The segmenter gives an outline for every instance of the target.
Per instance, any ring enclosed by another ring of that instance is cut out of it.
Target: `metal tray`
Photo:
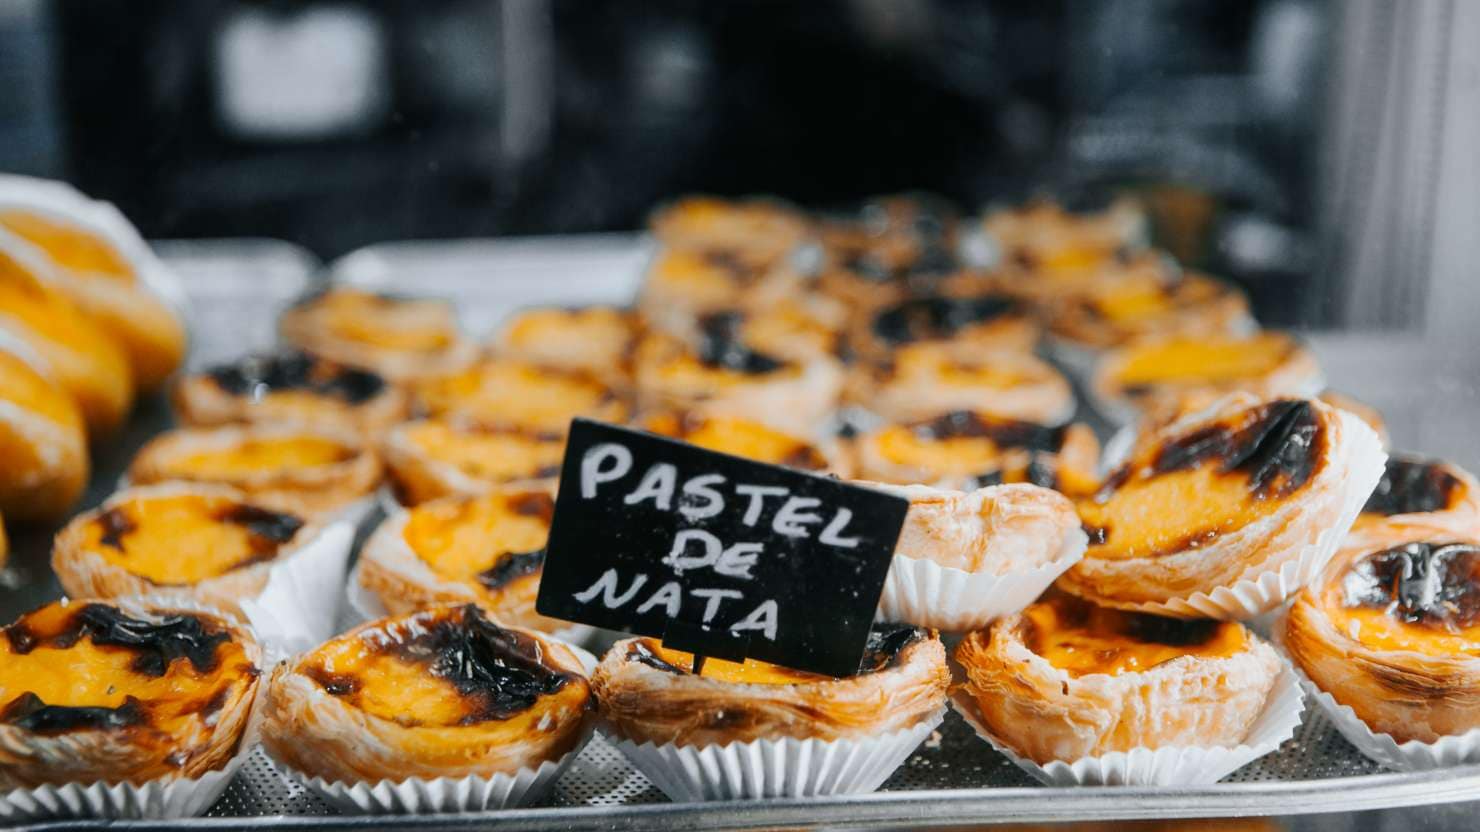
[[[837,798],[674,805],[598,736],[540,805],[523,809],[461,816],[369,817],[341,816],[279,774],[258,750],[205,818],[172,822],[54,822],[24,828],[202,829],[252,827],[279,829],[471,829],[495,825],[535,829],[710,829],[790,827],[912,827],[987,823],[1309,814],[1421,805],[1473,799],[1480,794],[1480,765],[1411,775],[1386,773],[1347,744],[1319,712],[1309,711],[1292,741],[1210,787],[1044,789],[977,738],[954,713],[876,794]],[[355,285],[412,293],[456,297],[463,320],[479,336],[513,308],[542,303],[623,302],[632,296],[651,246],[636,234],[574,238],[386,244],[348,255],[328,270],[333,279]],[[1385,334],[1309,335],[1334,385],[1383,409],[1397,446],[1450,457],[1470,467],[1480,461],[1480,443],[1473,442],[1469,417],[1480,404],[1480,359],[1468,348]],[[269,241],[162,243],[159,251],[180,270],[193,303],[194,366],[272,345],[277,312],[316,283],[317,263],[297,248]],[[15,539],[15,568],[0,577],[0,622],[61,594],[46,564],[50,533],[29,531]],[[171,421],[163,400],[145,401],[123,438],[100,451],[88,506],[104,498],[136,447]]]

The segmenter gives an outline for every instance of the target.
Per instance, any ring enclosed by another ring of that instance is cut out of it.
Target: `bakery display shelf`
[[[1473,798],[1480,790],[1480,765],[1410,774],[1389,773],[1357,753],[1308,701],[1303,725],[1279,750],[1244,767],[1216,785],[1196,788],[1115,787],[1061,789],[1041,787],[976,736],[954,712],[876,794],[848,797],[674,805],[598,736],[544,799],[534,807],[470,815],[384,817],[340,815],[277,772],[260,750],[255,751],[218,803],[203,818],[167,822],[43,821],[20,828],[221,829],[519,828],[538,829],[691,829],[919,826],[1108,819],[1287,815],[1428,804]],[[415,242],[381,245],[348,255],[327,270],[337,280],[379,290],[455,297],[462,320],[475,335],[483,335],[508,310],[526,305],[624,301],[634,292],[651,247],[640,235],[601,235],[506,241]],[[1334,385],[1384,410],[1397,447],[1447,456],[1465,466],[1480,462],[1466,421],[1479,397],[1471,381],[1480,375],[1480,356],[1415,337],[1348,333],[1308,337]],[[297,248],[273,241],[198,241],[161,244],[160,251],[180,271],[192,302],[193,367],[272,345],[277,313],[320,280],[318,263]],[[0,617],[7,621],[61,593],[47,566],[49,533],[18,533],[11,570],[0,574]],[[145,401],[124,435],[101,451],[84,507],[97,504],[110,492],[135,449],[170,422],[164,400]]]

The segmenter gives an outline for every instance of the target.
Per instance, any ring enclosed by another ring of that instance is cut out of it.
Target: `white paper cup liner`
[[[1349,706],[1341,704],[1301,672],[1299,676],[1304,690],[1321,708],[1343,737],[1365,756],[1394,771],[1425,771],[1451,766],[1480,762],[1480,727],[1462,734],[1444,736],[1432,743],[1411,740],[1400,743],[1390,734],[1374,732]]]
[[[348,607],[352,615],[348,625],[352,626],[368,621],[380,619],[390,614],[380,599],[362,585],[359,579],[360,565],[358,564],[351,570],[344,590]],[[591,655],[580,646],[588,643],[597,630],[589,625],[579,624],[572,624],[548,635],[566,643],[585,661],[585,657]]]
[[[1335,554],[1360,511],[1383,474],[1387,457],[1372,430],[1362,423],[1357,429],[1370,433],[1371,453],[1360,449],[1345,478],[1349,491],[1334,523],[1319,530],[1314,539],[1300,546],[1297,557],[1285,560],[1278,568],[1245,575],[1232,584],[1198,592],[1188,597],[1158,602],[1132,603],[1105,601],[1101,603],[1118,608],[1178,618],[1208,618],[1220,620],[1246,620],[1276,608],[1316,578]]]
[[[1144,747],[1069,761],[1055,760],[1043,765],[1021,756],[990,734],[982,720],[976,702],[962,690],[952,694],[952,706],[982,739],[1039,782],[1051,786],[1188,786],[1212,784],[1252,761],[1274,751],[1294,734],[1301,721],[1303,702],[1299,678],[1289,663],[1282,660],[1282,667],[1264,708],[1242,744],[1232,747],[1171,746],[1153,749]]]
[[[383,780],[372,783],[328,782],[318,777],[310,777],[275,760],[274,766],[342,812],[366,814],[407,814],[479,812],[527,805],[543,796],[579,754],[591,737],[592,730],[589,726],[574,748],[557,760],[544,762],[536,767],[524,767],[512,774],[500,773],[489,776],[468,775],[462,778],[410,778],[401,781]]]
[[[893,556],[880,599],[876,620],[908,623],[949,632],[962,632],[981,628],[994,619],[1020,610],[1032,603],[1060,576],[1084,556],[1088,537],[1081,531],[1076,530],[1067,537],[1063,549],[1054,560],[1033,568],[999,575],[985,572],[971,572],[941,565],[933,561],[898,555]]]
[[[332,523],[342,522],[350,526],[353,532],[358,533],[366,528],[370,519],[380,505],[377,494],[368,494],[338,509],[328,521]]]
[[[944,707],[916,725],[901,731],[860,740],[770,739],[698,747],[634,742],[611,736],[612,745],[674,802],[820,796],[865,793],[876,790],[938,726],[944,715]]]
[[[384,516],[388,518],[405,511],[406,507],[401,504],[396,497],[394,492],[389,484],[382,484],[376,491],[374,497]]]
[[[336,522],[329,525],[301,549],[273,564],[266,585],[256,597],[241,600],[238,605],[264,645],[286,653],[300,652],[317,645],[334,633],[338,617],[338,608],[355,531],[348,523]]]

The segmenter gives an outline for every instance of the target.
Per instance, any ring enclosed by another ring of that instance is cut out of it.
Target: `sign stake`
[[[706,660],[706,655],[695,653],[693,659],[691,671],[693,675],[702,675],[702,671]]]

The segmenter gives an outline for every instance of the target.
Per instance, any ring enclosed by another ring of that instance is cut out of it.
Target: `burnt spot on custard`
[[[894,623],[875,623],[870,631],[856,675],[862,675],[879,672],[896,666],[904,650],[912,644],[929,638],[929,630],[911,625]],[[632,642],[628,649],[627,659],[664,672],[687,675],[691,670],[668,661],[653,650],[647,639],[639,639]],[[814,681],[818,675],[809,672],[794,670],[781,666],[775,666],[776,671],[795,674],[799,681]]]
[[[1387,516],[1442,511],[1449,507],[1454,493],[1461,484],[1460,480],[1438,463],[1428,461],[1393,457],[1388,459],[1384,473],[1374,491],[1363,508],[1364,513]]]
[[[362,639],[365,647],[394,655],[402,662],[423,666],[430,675],[448,682],[468,705],[468,712],[458,722],[462,725],[505,720],[528,710],[543,696],[554,694],[580,677],[554,668],[546,660],[543,644],[527,634],[502,628],[486,618],[476,605],[466,605],[433,620],[417,622],[417,626],[404,628],[396,638]],[[321,670],[304,671],[330,692],[330,683],[340,692],[334,695],[353,698],[363,684],[337,676],[326,677]]]
[[[873,320],[872,329],[875,335],[884,342],[895,345],[927,340],[948,338],[968,327],[1022,312],[1022,303],[1016,299],[1000,295],[988,294],[966,298],[955,298],[936,295],[905,300],[878,313]]]
[[[828,468],[828,462],[818,450],[809,444],[799,444],[792,449],[778,462],[782,465],[803,470],[819,471]]]
[[[1341,587],[1343,602],[1346,606],[1381,610],[1402,622],[1450,632],[1454,632],[1480,624],[1480,546],[1468,543],[1419,542],[1415,541],[1365,556],[1350,567],[1342,578]]]
[[[350,404],[361,404],[380,394],[386,387],[385,381],[374,373],[342,366],[299,352],[251,356],[234,364],[222,365],[208,370],[207,374],[219,388],[230,394],[256,400],[275,392],[300,391],[338,399]]]
[[[757,275],[757,270],[751,266],[734,251],[721,249],[710,249],[705,251],[701,255],[706,264],[717,270],[725,272],[730,279],[741,282],[748,282]]]
[[[510,508],[518,515],[538,518],[547,524],[552,521],[555,507],[553,498],[545,492],[533,492],[517,495],[510,500]]]
[[[33,692],[25,692],[0,709],[0,722],[39,735],[56,735],[78,730],[119,730],[145,724],[149,721],[147,710],[137,698],[129,696],[117,708],[49,705]]]
[[[249,504],[236,504],[215,515],[218,521],[241,526],[248,531],[250,554],[242,560],[232,565],[230,569],[237,569],[275,558],[282,545],[292,540],[306,521],[295,515],[273,511]]]
[[[784,366],[783,362],[771,356],[753,349],[744,343],[740,336],[743,318],[738,312],[721,312],[704,316],[699,323],[700,334],[697,354],[700,361],[710,367],[752,375],[759,375],[777,371]]]
[[[913,423],[910,428],[916,437],[925,440],[943,440],[965,438],[986,438],[999,448],[1020,448],[1032,450],[1054,452],[1062,447],[1066,431],[1064,427],[1049,427],[1026,421],[989,418],[970,411],[955,411],[930,420]]]
[[[198,674],[213,672],[219,665],[218,647],[232,639],[229,632],[207,619],[187,613],[175,613],[153,619],[140,619],[107,604],[83,604],[69,616],[65,625],[53,632],[35,632],[23,619],[3,629],[12,651],[23,656],[39,646],[66,650],[85,638],[100,647],[117,647],[136,655],[128,668],[144,677],[161,678],[178,659],[185,659]]]
[[[500,590],[518,579],[539,574],[542,570],[546,555],[546,549],[539,549],[534,551],[502,554],[493,566],[477,574],[476,579],[480,585],[491,591]]]
[[[119,508],[115,507],[103,511],[98,518],[98,522],[102,529],[100,544],[123,551],[123,537],[136,530],[137,526],[131,517]]]
[[[1059,613],[1060,627],[1065,630],[1079,630],[1115,636],[1139,643],[1193,649],[1209,643],[1217,637],[1222,622],[1203,619],[1178,619],[1138,612],[1099,608],[1084,600],[1059,594],[1051,602]],[[1023,618],[1025,641],[1035,653],[1042,653],[1043,639],[1048,633],[1041,633],[1031,618]]]
[[[1257,500],[1287,497],[1302,488],[1314,474],[1319,463],[1321,428],[1310,402],[1303,400],[1279,400],[1262,405],[1252,416],[1236,424],[1214,423],[1174,438],[1158,449],[1143,475],[1149,477],[1196,469],[1212,461],[1220,474],[1242,473],[1247,477],[1250,496]],[[1133,464],[1127,464],[1110,475],[1094,498],[1103,504],[1140,470]]]
[[[1004,473],[1000,470],[993,470],[974,475],[965,479],[963,485],[965,490],[972,490],[1004,484]]]
[[[362,684],[360,679],[352,674],[333,673],[317,665],[310,665],[303,668],[302,672],[319,685],[330,695],[338,697],[356,693],[361,690]]]

